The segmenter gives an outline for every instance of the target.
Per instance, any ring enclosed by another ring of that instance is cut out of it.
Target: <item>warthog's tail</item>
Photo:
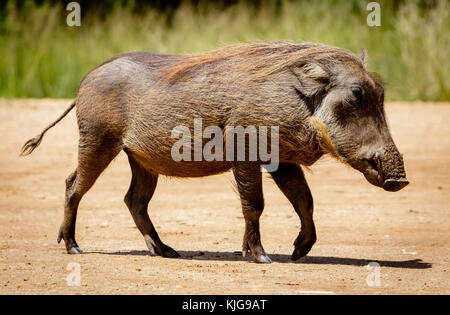
[[[33,138],[27,141],[23,146],[21,151],[20,156],[25,156],[31,154],[34,150],[36,148],[40,145],[41,142],[43,137],[47,131],[53,127],[63,119],[75,106],[75,102],[73,102],[57,119],[43,130],[40,134]]]

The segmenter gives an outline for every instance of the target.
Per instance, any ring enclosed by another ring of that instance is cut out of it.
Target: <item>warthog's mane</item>
[[[185,78],[199,69],[204,65],[222,62],[229,62],[238,69],[249,74],[252,79],[263,79],[272,74],[297,64],[304,64],[313,62],[319,64],[325,68],[337,63],[347,63],[358,64],[364,69],[363,60],[345,49],[313,43],[277,42],[265,42],[243,43],[233,45],[217,50],[203,53],[183,55],[180,62],[169,67],[162,76],[167,82],[174,83]]]

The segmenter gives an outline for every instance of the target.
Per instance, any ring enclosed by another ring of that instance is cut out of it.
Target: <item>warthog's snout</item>
[[[389,179],[385,180],[382,187],[387,191],[395,192],[400,190],[405,187],[409,184],[409,181],[405,178],[401,178],[399,179]]]
[[[402,156],[393,144],[389,144],[384,148],[378,152],[377,152],[369,159],[364,159],[359,162],[356,168],[361,171],[369,182],[374,185],[382,188],[387,191],[396,192],[407,186],[409,182],[406,178],[404,167],[403,157]]]

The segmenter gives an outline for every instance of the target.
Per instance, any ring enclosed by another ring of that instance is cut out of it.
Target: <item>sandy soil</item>
[[[76,166],[77,131],[74,111],[48,133],[41,146],[29,157],[19,159],[18,154],[24,141],[38,133],[68,106],[70,100],[0,100],[0,256],[0,294],[7,294],[227,294],[307,294],[317,292],[328,294],[450,294],[449,264],[450,224],[450,104],[387,104],[387,111],[394,139],[404,155],[410,186],[397,193],[385,192],[367,183],[361,174],[330,159],[321,160],[306,174],[315,200],[315,220],[319,239],[308,256],[296,262],[288,261],[299,229],[299,220],[289,203],[268,176],[264,181],[266,206],[261,222],[263,245],[274,262],[269,265],[256,264],[235,253],[240,250],[244,225],[238,198],[232,186],[233,179],[231,173],[200,179],[161,179],[150,205],[150,215],[163,241],[183,255],[180,259],[167,259],[149,256],[144,242],[123,201],[131,177],[128,163],[123,153],[112,163],[81,202],[77,225],[77,240],[85,254],[75,256],[66,254],[63,245],[56,245],[57,232],[63,216],[64,180]],[[81,286],[71,286],[70,278],[76,270],[72,266],[80,266]],[[365,266],[372,262],[379,263],[379,269],[370,269]]]

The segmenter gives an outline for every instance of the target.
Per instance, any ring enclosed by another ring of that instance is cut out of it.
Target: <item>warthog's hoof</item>
[[[178,258],[182,256],[177,252],[171,248],[170,248],[166,251],[165,252],[163,257],[170,258]]]
[[[78,247],[73,247],[69,249],[67,249],[67,253],[70,254],[81,254],[82,252],[82,250]]]
[[[310,251],[312,247],[316,241],[316,237],[315,234],[309,235],[305,235],[302,231],[294,242],[295,248],[291,256],[291,260],[295,261],[302,257],[306,256]]]
[[[307,253],[306,254],[303,250],[299,249],[295,249],[292,254],[290,258],[293,261],[295,261],[301,258],[302,257],[304,257]]]
[[[260,255],[256,257],[255,258],[255,262],[258,263],[272,263],[272,260],[266,255]]]
[[[271,263],[272,261],[265,253],[265,252],[261,245],[257,245],[252,251],[246,239],[244,239],[243,245],[242,256],[245,257],[250,252],[253,258],[256,263]]]
[[[153,246],[154,252],[162,257],[169,258],[177,258],[181,257],[175,250],[168,246],[163,244],[161,248],[156,248],[158,247]]]
[[[83,252],[82,251],[78,246],[78,245],[73,237],[67,237],[67,240],[63,235],[62,228],[61,228],[58,234],[57,240],[58,244],[62,241],[60,240],[64,240],[66,244],[66,250],[68,254],[80,254]]]

